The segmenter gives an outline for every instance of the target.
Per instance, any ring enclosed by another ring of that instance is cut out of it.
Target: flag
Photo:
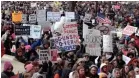
[[[99,13],[98,14],[97,18],[96,18],[99,23],[107,24],[111,24],[111,20],[104,16],[103,14]]]

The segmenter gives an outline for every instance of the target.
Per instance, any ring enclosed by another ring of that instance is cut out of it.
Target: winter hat
[[[33,65],[31,64],[29,64],[25,66],[26,71],[29,72],[33,69]]]
[[[99,68],[95,65],[92,65],[89,67],[90,69],[94,67],[98,69]]]
[[[77,64],[78,64],[82,61],[86,61],[84,60],[86,59],[80,58],[77,60]]]
[[[102,78],[107,77],[107,74],[103,73],[100,73],[99,78]]]
[[[100,67],[101,70],[104,66],[108,66],[106,65],[108,64],[102,63]]]
[[[31,46],[30,45],[26,45],[25,48],[27,50],[31,49]]]
[[[8,69],[8,68],[12,67],[12,71],[13,69],[13,64],[12,66],[11,62],[7,61],[4,63],[4,71],[7,71]]]

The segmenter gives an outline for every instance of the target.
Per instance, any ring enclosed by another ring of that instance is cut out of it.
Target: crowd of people
[[[7,54],[13,56],[20,62],[24,63],[25,72],[20,72],[17,76],[16,72],[13,72],[13,67],[11,62],[7,61],[4,64],[4,69],[1,74],[1,78],[11,78],[14,76],[18,77],[19,78],[133,78],[137,77],[138,74],[139,76],[139,36],[134,33],[130,36],[124,35],[120,38],[115,35],[113,37],[113,52],[102,52],[101,56],[93,56],[87,53],[85,49],[86,45],[83,44],[84,40],[82,37],[82,31],[83,19],[80,17],[84,17],[86,12],[92,15],[91,19],[96,19],[98,13],[102,13],[103,14],[112,21],[111,27],[112,25],[116,28],[123,28],[129,25],[136,27],[138,27],[139,25],[139,3],[137,2],[118,2],[106,1],[108,2],[100,1],[75,1],[76,5],[72,5],[74,6],[75,18],[78,24],[79,24],[78,29],[81,43],[76,48],[76,50],[67,52],[61,53],[58,54],[57,62],[55,63],[50,62],[52,61],[46,61],[41,64],[40,65],[38,61],[39,57],[39,50],[47,49],[47,50],[51,49],[51,44],[50,40],[53,36],[52,31],[50,30],[43,33],[40,39],[36,39],[30,38],[28,38],[27,42],[22,36],[20,37],[15,37],[14,30],[16,24],[12,22],[12,15],[11,13],[16,10],[16,11],[20,11],[24,13],[25,14],[31,14],[36,12],[36,9],[47,9],[47,11],[59,11],[64,10],[68,11],[68,9],[72,6],[68,5],[69,2],[64,1],[60,3],[58,7],[54,6],[53,1],[38,1],[37,3],[37,7],[30,7],[30,1],[12,1],[6,2],[8,1],[3,1],[2,4],[2,9],[1,13],[2,17],[1,29],[1,57],[5,54]],[[90,23],[86,23],[88,26],[92,28],[97,26],[98,24],[96,20],[95,24]],[[128,62],[127,64],[125,60],[123,60],[123,54],[131,59],[129,63]],[[121,7],[117,9],[112,5],[117,5]],[[122,45],[124,47],[122,47],[118,45]],[[17,48],[13,49],[13,46]],[[64,15],[63,13],[62,16]]]

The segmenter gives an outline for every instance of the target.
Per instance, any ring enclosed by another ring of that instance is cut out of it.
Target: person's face
[[[114,61],[113,64],[115,68],[117,65],[117,61]]]
[[[44,47],[47,48],[50,46],[47,44],[46,43]]]
[[[133,65],[136,66],[138,65],[138,61],[134,61]]]
[[[97,69],[94,67],[92,67],[90,71],[90,73],[94,75],[97,74]]]
[[[121,60],[123,58],[120,56],[118,56],[118,60]]]
[[[129,67],[127,66],[125,66],[125,72],[128,73],[129,71]]]
[[[25,48],[24,43],[21,43],[21,48],[24,49]]]
[[[82,75],[86,74],[85,73],[85,72],[84,68],[83,68],[79,70],[79,73]]]
[[[12,72],[12,67],[9,67],[7,70],[7,72]]]
[[[115,73],[115,77],[118,78],[120,78],[120,71],[116,71]]]
[[[18,52],[18,56],[22,56],[22,52]]]
[[[35,72],[38,72],[39,70],[39,66],[35,66],[34,68]]]
[[[103,69],[104,72],[107,72],[108,71],[107,66],[104,66]]]

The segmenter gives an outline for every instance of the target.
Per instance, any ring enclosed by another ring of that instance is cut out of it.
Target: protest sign
[[[56,49],[51,49],[50,52],[51,56],[51,60],[52,62],[56,62],[58,57],[58,50]]]
[[[138,27],[135,27],[127,25],[123,30],[122,33],[126,35],[130,35],[129,36],[136,32],[137,28]]]
[[[37,6],[37,3],[31,3],[30,5],[32,8]]]
[[[101,54],[101,46],[100,48],[101,40],[101,35],[99,30],[93,29],[88,29],[88,33],[86,34],[84,38],[85,38],[85,42],[83,43],[87,44],[86,48],[86,52],[93,56],[93,55],[98,56],[102,55]]]
[[[47,12],[47,21],[56,22],[56,21],[60,21],[61,14],[59,13],[61,12]]]
[[[83,38],[85,38],[85,36],[89,33],[88,29],[88,25],[87,25],[83,23]]]
[[[41,26],[39,25],[35,25],[27,24],[23,24],[23,26],[30,26],[30,33],[31,33],[33,34],[29,34],[31,35],[28,37],[38,39],[41,37]]]
[[[51,30],[52,23],[48,22],[50,21],[44,21],[46,22],[41,22],[37,24],[41,25],[42,29],[44,32],[47,31]]]
[[[36,23],[36,14],[30,14],[29,17],[29,23],[34,24]]]
[[[22,14],[22,23],[27,23],[27,14]]]
[[[126,65],[130,62],[131,58],[128,57],[124,55],[122,55],[122,59],[125,61]]]
[[[15,26],[15,35],[30,35],[30,26],[25,26],[27,27],[21,26]]]
[[[42,62],[47,62],[51,59],[50,54],[48,50],[39,50],[39,63],[42,64]]]
[[[92,16],[91,14],[87,14],[86,12],[84,19],[85,24],[86,23],[90,23]]]
[[[78,35],[78,29],[77,28],[78,24],[75,22],[66,22],[65,24],[64,22],[63,30],[63,34],[68,35]]]
[[[57,50],[58,48],[58,51],[64,50],[65,51],[71,51],[76,49],[76,45],[79,45],[80,41],[79,43],[78,35],[61,35],[63,36],[54,37],[54,39],[53,37],[54,41],[53,48],[54,46]]]
[[[22,20],[22,12],[19,11],[17,12],[12,13],[12,21],[16,23],[19,22],[23,21]]]
[[[106,26],[102,25],[104,26],[99,25],[95,27],[97,28],[95,29],[100,30],[102,36],[103,35],[110,35],[110,33],[112,30],[116,30],[115,29],[113,26],[107,25],[108,26],[104,25]]]
[[[103,35],[103,52],[113,52],[113,50],[112,37],[109,35]]]
[[[75,12],[65,12],[66,19],[72,20],[70,19],[75,19]]]
[[[46,20],[46,10],[38,10],[36,11],[37,17],[37,21],[38,23],[43,22],[47,21]]]

